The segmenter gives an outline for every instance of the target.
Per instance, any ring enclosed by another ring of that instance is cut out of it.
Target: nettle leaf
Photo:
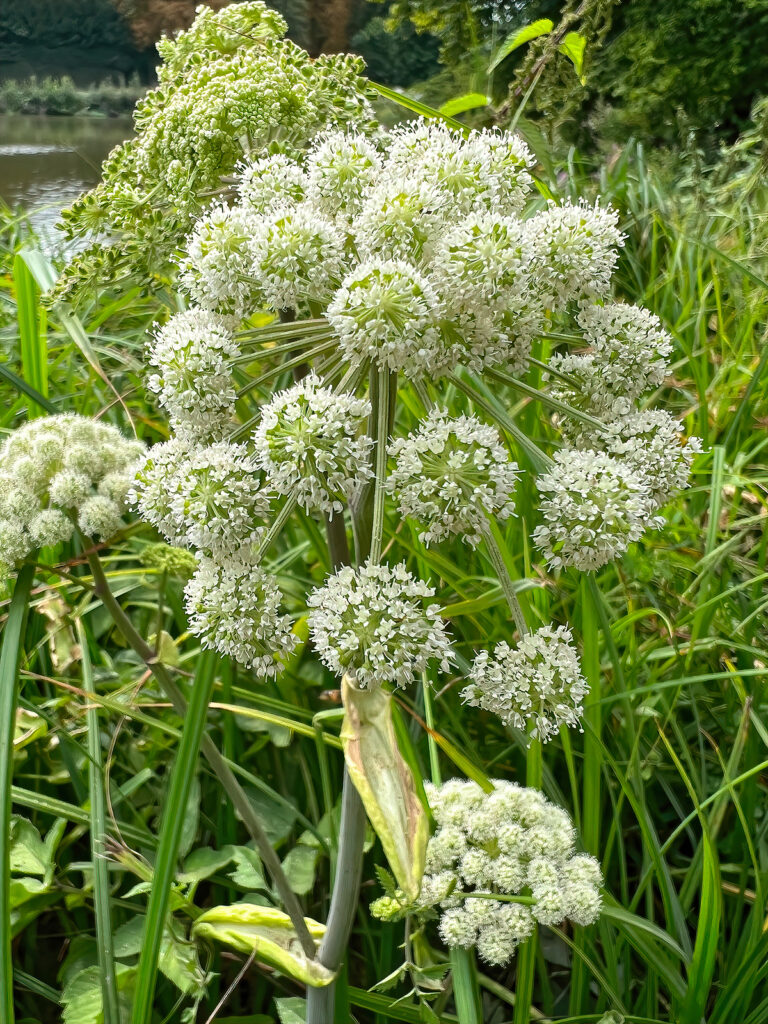
[[[195,922],[192,931],[193,937],[208,939],[226,944],[242,952],[255,955],[256,959],[303,983],[316,987],[322,987],[331,983],[336,974],[306,956],[288,915],[276,908],[241,903],[228,906],[219,906],[205,912]],[[313,938],[318,942],[325,934],[325,926],[306,917],[306,924]]]
[[[105,1021],[104,1015],[101,978],[99,968],[94,965],[76,974],[64,988],[61,995],[62,1011],[62,1024],[113,1024]],[[132,992],[135,979],[136,968],[117,963],[114,967],[122,1019],[129,1019],[132,1000]]]
[[[581,34],[577,32],[570,32],[564,38],[558,48],[560,53],[566,56],[572,63],[582,85],[586,85],[586,79],[583,74],[583,66],[586,43],[586,38]]]
[[[493,71],[515,50],[531,40],[550,33],[554,27],[553,21],[549,19],[538,19],[510,35],[500,46],[493,57],[487,69],[489,74]]]
[[[342,696],[345,712],[341,735],[347,769],[354,784],[360,795],[370,822],[378,836],[398,884],[411,900],[418,896],[424,868],[428,835],[427,817],[416,792],[412,775],[398,748],[391,714],[391,696],[380,688],[369,691],[358,690],[345,675],[342,680]]]
[[[263,871],[261,860],[257,851],[246,847],[233,847],[231,859],[235,862],[236,866],[228,875],[237,886],[248,891],[268,888]]]

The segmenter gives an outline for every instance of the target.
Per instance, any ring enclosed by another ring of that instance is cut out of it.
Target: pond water
[[[61,238],[55,229],[60,210],[71,203],[80,193],[96,184],[99,179],[101,162],[115,145],[131,135],[132,125],[128,118],[61,117],[0,115],[0,196],[12,207],[20,206],[29,212],[31,221],[40,234],[44,247],[50,251],[61,246]]]

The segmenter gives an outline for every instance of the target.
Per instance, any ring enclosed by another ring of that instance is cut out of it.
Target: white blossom
[[[331,219],[341,218],[346,225],[359,213],[363,198],[381,172],[381,157],[373,142],[361,134],[338,130],[321,135],[310,152],[307,162],[308,195],[318,210]]]
[[[368,562],[358,568],[343,567],[308,598],[310,632],[318,655],[326,666],[337,675],[349,674],[360,689],[370,689],[385,682],[407,686],[424,671],[432,659],[437,660],[443,672],[448,671],[452,651],[439,611],[433,603],[424,608],[424,601],[434,596],[433,589],[411,575],[403,563],[391,567]]]
[[[514,491],[517,479],[517,467],[500,441],[497,430],[473,416],[450,417],[447,411],[435,408],[414,432],[391,443],[389,453],[396,463],[387,480],[387,487],[397,498],[401,514],[415,518],[427,527],[419,536],[426,544],[459,534],[473,546],[478,545],[490,515],[502,521],[514,513]]]
[[[194,575],[187,584],[185,590],[186,607],[191,632],[199,637],[205,647],[215,649],[265,677],[275,677],[296,647],[299,638],[292,632],[290,618],[279,613],[281,594],[275,578],[251,562],[233,557],[221,562],[202,556]]]
[[[375,259],[402,261],[425,266],[429,264],[446,223],[446,204],[449,197],[433,180],[407,173],[394,176],[386,173],[365,195],[359,214],[352,225],[356,246],[362,260]]]
[[[262,295],[256,288],[251,275],[251,256],[249,243],[255,229],[256,219],[253,213],[242,205],[230,206],[225,203],[213,208],[198,220],[187,241],[185,255],[180,264],[180,283],[190,296],[195,304],[209,310],[232,315],[240,319],[252,313],[261,305]]]
[[[623,462],[606,454],[590,450],[562,449],[554,455],[555,467],[537,479],[537,486],[542,495],[540,509],[544,522],[534,529],[533,538],[552,568],[571,566],[584,571],[597,569],[624,553],[632,542],[639,540],[646,530],[660,527],[664,520],[654,515],[655,505],[642,477]]]
[[[228,363],[239,355],[238,345],[224,318],[205,310],[192,309],[176,314],[158,330],[147,348],[148,362],[157,371],[148,378],[147,384],[150,390],[157,394],[160,405],[167,410],[173,429],[197,440],[221,439],[223,433],[233,417],[236,397],[232,373]]]
[[[583,699],[589,688],[582,674],[570,630],[566,627],[545,626],[520,638],[516,648],[511,648],[504,640],[497,644],[493,652],[481,651],[475,659],[469,675],[470,684],[461,693],[466,702],[497,714],[506,725],[524,729],[532,722],[531,737],[538,737],[545,742],[556,735],[561,726],[578,727],[583,708]]]
[[[522,788],[505,780],[492,780],[493,792],[485,793],[477,783],[452,780],[440,787],[427,783],[425,789],[439,827],[428,843],[426,869],[417,908],[436,907],[440,913],[439,931],[447,946],[476,947],[479,955],[489,964],[502,965],[508,962],[518,945],[531,936],[536,922],[557,925],[567,917],[584,926],[594,922],[600,913],[602,876],[596,859],[575,852],[575,834],[567,813],[547,801],[538,790]],[[519,897],[519,903],[503,897]]]
[[[370,402],[345,394],[337,394],[325,386],[313,372],[300,382],[277,394],[261,409],[261,421],[253,436],[256,460],[263,470],[272,488],[279,494],[293,496],[306,511],[340,512],[343,508],[342,499],[348,502],[357,492],[361,483],[371,476],[370,453],[373,441],[362,429],[371,410]]]
[[[238,190],[242,205],[251,212],[258,215],[270,214],[277,207],[296,204],[304,199],[308,183],[306,173],[296,160],[283,153],[275,153],[261,159],[245,163],[239,166]]]

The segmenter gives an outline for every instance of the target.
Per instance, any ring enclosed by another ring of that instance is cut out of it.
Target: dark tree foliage
[[[0,43],[5,47],[13,45],[32,45],[46,47],[75,47],[79,48],[112,46],[123,47],[130,45],[130,34],[111,0],[25,0],[21,2],[11,1],[0,4]]]

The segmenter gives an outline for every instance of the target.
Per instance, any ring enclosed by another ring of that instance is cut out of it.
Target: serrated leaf
[[[113,1024],[104,1020],[101,978],[99,968],[95,966],[91,966],[75,975],[61,993],[62,1013],[62,1024]],[[115,972],[122,1018],[127,1020],[130,1014],[131,992],[137,969],[121,964],[115,964]]]
[[[416,793],[411,772],[398,750],[392,718],[390,695],[380,688],[370,691],[363,691],[356,688],[347,675],[342,678],[342,696],[345,712],[341,733],[342,746],[349,775],[360,795],[370,822],[378,836],[396,880],[408,897],[415,899],[419,891],[424,868],[428,830],[426,815]]]
[[[308,958],[304,952],[288,915],[275,908],[242,903],[229,906],[219,906],[205,912],[194,923],[192,936],[224,943],[242,952],[255,955],[256,959],[273,967],[296,980],[315,987],[322,987],[334,981],[335,974],[316,961]],[[321,940],[325,932],[325,926],[311,919],[305,918],[308,929],[315,941]]]
[[[540,36],[549,34],[555,26],[551,19],[539,19],[521,28],[509,36],[500,46],[493,57],[487,69],[488,73],[492,72],[515,50],[526,43]]]
[[[237,866],[228,874],[233,882],[241,888],[248,891],[267,888],[261,861],[258,852],[247,847],[234,847],[232,851],[232,858]]]
[[[586,44],[586,38],[578,32],[570,32],[564,38],[558,47],[559,51],[571,61],[582,85],[585,85],[586,80],[583,75],[583,67]]]
[[[395,880],[391,874],[381,865],[375,865],[374,867],[380,883],[384,891],[387,896],[394,897],[396,886]]]

